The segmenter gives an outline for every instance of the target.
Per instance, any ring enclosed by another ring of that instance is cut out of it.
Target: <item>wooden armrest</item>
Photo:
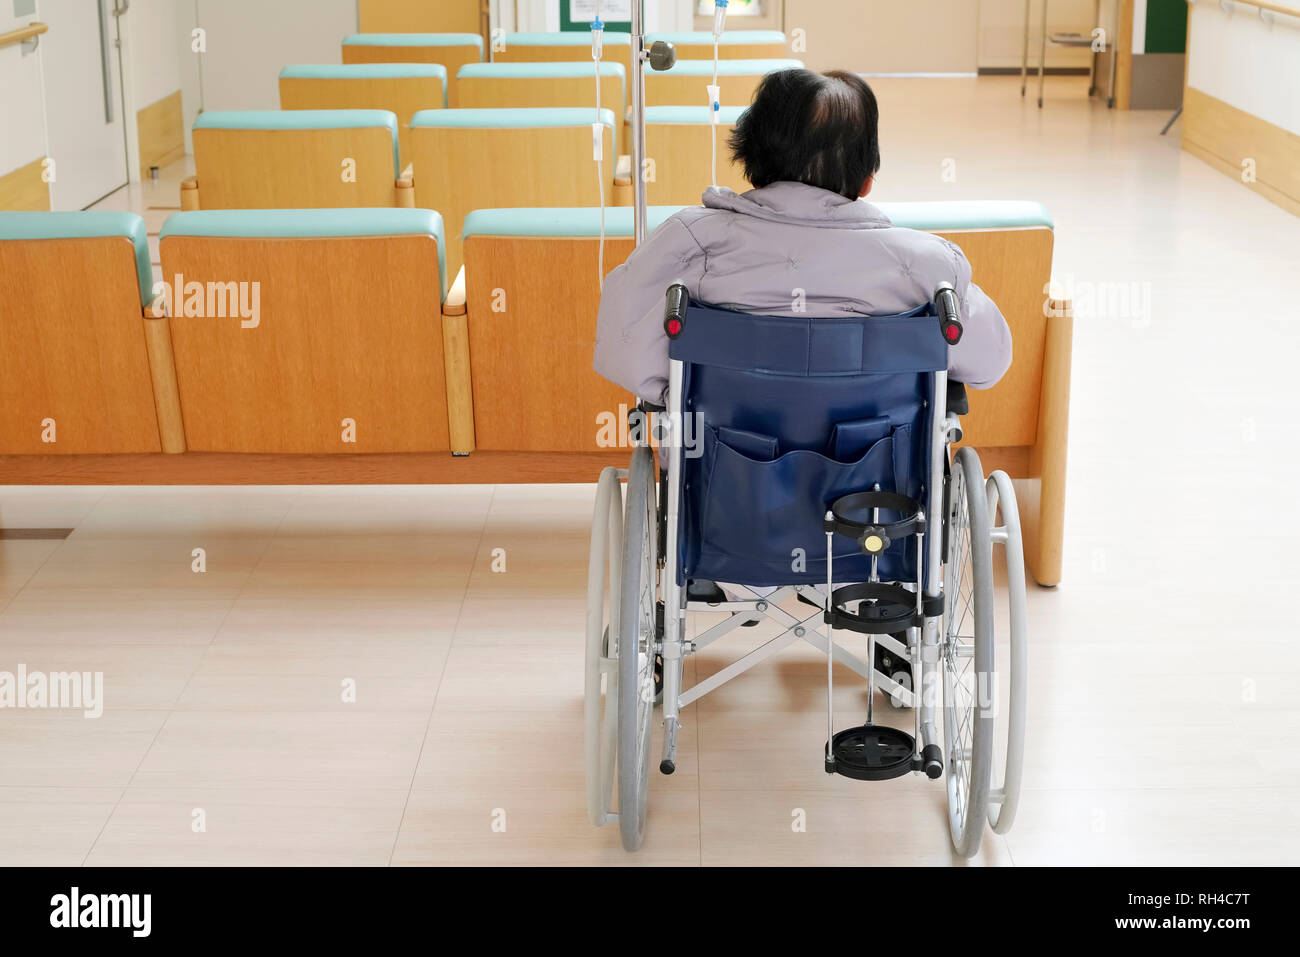
[[[395,181],[395,206],[399,208],[415,208],[414,184],[413,177],[403,176]]]
[[[200,209],[200,204],[197,177],[192,176],[180,181],[180,206],[183,211],[191,211]]]
[[[465,272],[462,266],[444,304],[442,327],[449,431],[452,453],[458,455],[468,455],[474,451],[475,440],[472,385],[470,375],[469,326],[465,303]]]
[[[155,402],[155,408],[162,451],[167,454],[177,454],[185,452],[187,448],[180,402],[169,319],[153,315],[146,308],[144,325],[145,341]],[[159,296],[154,302],[161,304],[163,297]]]
[[[444,316],[464,316],[467,311],[467,298],[465,268],[463,264],[444,300],[442,311]]]
[[[614,177],[614,183],[621,186],[626,185],[630,185],[632,181],[632,155],[623,154],[618,157]]]

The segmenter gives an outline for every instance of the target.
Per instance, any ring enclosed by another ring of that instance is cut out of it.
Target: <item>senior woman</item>
[[[675,281],[684,282],[693,300],[755,314],[817,318],[896,315],[928,302],[941,281],[952,282],[960,301],[965,336],[949,353],[949,377],[978,389],[992,387],[1008,369],[1013,354],[1009,329],[998,308],[971,279],[971,266],[957,245],[931,234],[897,227],[878,208],[861,200],[870,193],[880,162],[877,101],[866,81],[842,70],[820,74],[796,68],[767,75],[736,127],[730,146],[754,189],[740,195],[727,188],[711,187],[703,194],[703,206],[685,209],[668,219],[606,279],[599,312],[594,370],[648,402],[665,404],[668,370],[668,341],[662,326],[665,290]]]
[[[971,266],[957,245],[931,234],[894,226],[885,214],[865,201],[880,166],[877,99],[867,83],[855,74],[839,71],[821,74],[799,69],[768,74],[737,124],[730,146],[754,189],[739,195],[727,188],[709,187],[701,205],[674,214],[606,278],[599,313],[594,369],[649,403],[666,405],[669,343],[662,324],[665,292],[673,281],[683,282],[694,300],[754,314],[816,318],[898,315],[928,302],[941,281],[951,282],[959,298],[964,331],[960,344],[949,347],[949,377],[977,389],[992,387],[1011,365],[1011,333],[998,308],[972,280]],[[722,601],[726,596],[716,583],[696,579],[687,586],[692,600]]]

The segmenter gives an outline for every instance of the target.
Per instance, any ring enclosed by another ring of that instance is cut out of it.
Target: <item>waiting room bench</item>
[[[414,209],[283,210],[180,213],[167,219],[160,238],[164,282],[172,282],[169,325],[186,449],[200,452],[324,454],[451,451],[446,364],[441,317],[446,282],[443,222],[438,212]],[[229,305],[234,289],[216,307],[210,289],[237,283],[242,307],[237,314]],[[171,277],[184,277],[180,291]]]
[[[493,52],[494,63],[533,62],[562,62],[591,61],[592,40],[589,31],[573,32],[521,32],[507,33],[500,37]],[[630,35],[626,33],[606,31],[603,38],[602,60],[620,64],[629,78],[632,72]]]
[[[718,54],[721,59],[779,59],[789,56],[786,36],[782,31],[760,30],[739,30],[731,29],[723,33],[718,46]],[[712,59],[714,52],[714,38],[711,31],[688,31],[684,32],[658,32],[645,34],[646,46],[658,41],[670,42],[675,48],[678,59]]]
[[[679,59],[671,69],[661,72],[647,70],[645,74],[646,106],[709,105],[708,86],[712,83],[714,64],[710,58],[697,60]],[[796,59],[751,59],[747,60],[721,60],[718,66],[718,81],[721,91],[721,105],[746,107],[750,104],[759,84],[768,73],[805,67],[803,61]]]
[[[453,108],[459,105],[455,77],[462,66],[483,61],[483,40],[479,35],[471,33],[365,33],[351,35],[343,39],[341,52],[343,64],[405,63],[439,64],[445,69],[448,80],[448,105]]]
[[[615,172],[614,134],[616,114],[608,110],[602,112],[602,122],[607,129],[602,180],[597,179],[597,165],[593,158],[593,109],[566,108],[462,109],[423,111],[411,119],[416,206],[440,210],[448,226],[447,253],[450,275],[456,275],[462,262],[460,229],[468,213],[476,208],[535,206],[600,206],[602,188],[607,202],[612,204]]]
[[[742,167],[732,161],[729,140],[736,123],[748,107],[721,107],[717,126],[712,124],[712,111],[706,106],[659,106],[646,108],[646,157],[651,163],[652,178],[646,180],[647,202],[654,205],[696,205],[712,180],[710,136],[716,139],[719,185],[743,192],[750,188]],[[630,176],[618,185],[631,190]]]
[[[584,108],[590,110],[589,122],[594,121],[595,99],[594,78],[596,65],[589,59],[584,62],[549,62],[489,63],[469,64],[461,68],[457,77],[461,108]],[[629,140],[625,131],[627,84],[625,69],[617,62],[601,62],[601,108],[612,110],[616,119],[616,152],[627,152]]]
[[[401,178],[398,120],[389,110],[344,110],[218,111],[200,113],[194,125],[193,136],[196,175],[181,183],[182,210],[411,207],[415,201],[411,182]]]
[[[252,217],[295,217],[286,212],[175,215],[163,229],[163,272],[197,280],[259,279],[265,283],[259,329],[242,329],[237,319],[186,317],[136,319],[150,294],[142,224],[136,219],[60,224],[50,213],[0,214],[0,356],[8,386],[0,435],[0,484],[276,484],[593,482],[604,465],[626,465],[627,448],[598,445],[598,416],[615,416],[632,398],[591,371],[599,292],[599,209],[476,209],[464,223],[466,265],[439,308],[436,222],[366,217],[431,216],[422,210],[345,210],[296,214],[318,218],[312,226],[258,226]],[[1060,582],[1073,319],[1068,304],[1049,301],[1054,223],[1041,205],[1015,202],[880,203],[897,225],[928,230],[958,243],[972,263],[975,279],[1000,306],[1011,327],[1016,357],[1008,374],[993,390],[971,392],[964,441],[978,448],[987,471],[1003,467],[1016,481],[1028,563],[1040,585]],[[605,270],[612,270],[632,252],[630,209],[607,210]],[[37,444],[46,407],[60,416],[59,447]],[[357,443],[346,447],[338,435],[344,417],[357,420]],[[651,229],[676,209],[654,207]]]
[[[448,107],[448,77],[445,67],[438,64],[376,64],[317,65],[289,65],[281,71],[279,79],[280,106],[282,110],[379,110],[394,113],[398,122],[400,168],[405,169],[410,160],[409,124],[412,116],[419,111]]]
[[[465,222],[465,278],[476,447],[496,452],[553,450],[552,455],[570,454],[579,469],[590,467],[583,457],[603,457],[607,464],[625,464],[627,449],[599,452],[596,424],[599,416],[615,413],[631,398],[590,371],[600,293],[594,276],[599,234],[598,209],[498,209],[474,211]],[[930,231],[958,244],[971,262],[975,281],[998,303],[1011,327],[1015,356],[1003,381],[988,391],[970,391],[970,413],[963,418],[964,443],[978,447],[986,470],[1005,469],[1017,482],[1028,562],[1038,583],[1051,586],[1060,581],[1073,317],[1067,304],[1048,301],[1054,238],[1052,218],[1041,205],[1027,202],[879,203],[896,225]],[[616,208],[607,215],[607,271],[630,255],[630,211]],[[649,221],[652,229],[677,207],[654,207]],[[492,307],[501,292],[507,299],[505,312]]]
[[[89,454],[163,452],[156,400],[167,401],[169,370],[165,348],[154,351],[143,308],[153,300],[153,281],[145,225],[138,215],[115,212],[0,212],[0,410],[0,456],[27,455],[66,457]]]

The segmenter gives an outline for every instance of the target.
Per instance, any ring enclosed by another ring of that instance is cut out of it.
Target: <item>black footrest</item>
[[[912,627],[922,627],[926,617],[934,617],[943,613],[944,596],[922,596],[921,613],[917,614],[917,595],[898,584],[866,582],[842,586],[831,593],[831,611],[825,618],[831,626],[866,634],[894,634]],[[862,602],[856,612],[849,612],[845,606],[855,601]]]
[[[831,755],[826,761],[826,771],[858,780],[880,781],[899,777],[912,770],[915,744],[912,736],[900,730],[884,726],[865,725],[836,733],[831,743]]]
[[[900,494],[878,491],[866,491],[840,497],[830,507],[831,518],[825,520],[825,529],[855,539],[867,555],[877,555],[885,551],[893,542],[924,530],[925,523],[921,505],[917,500]],[[901,516],[888,522],[873,521],[866,517],[872,515],[876,510]]]

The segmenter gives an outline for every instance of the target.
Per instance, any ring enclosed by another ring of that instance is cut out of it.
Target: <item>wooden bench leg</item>
[[[197,181],[194,176],[182,181],[180,188],[180,204],[182,211],[195,211],[201,208]]]
[[[1062,576],[1068,428],[1073,320],[1071,304],[1053,302],[1052,314],[1047,324],[1037,443],[1032,454],[1032,472],[1041,478],[1016,482],[1027,561],[1034,580],[1041,586],[1052,587],[1060,583]]]
[[[178,454],[186,451],[186,443],[168,318],[164,316],[152,316],[150,307],[146,307],[144,319],[145,339],[152,380],[162,451],[167,454]]]
[[[462,266],[444,302],[442,323],[447,403],[451,450],[455,456],[469,455],[475,448],[472,387],[470,379],[470,359],[465,270]]]

